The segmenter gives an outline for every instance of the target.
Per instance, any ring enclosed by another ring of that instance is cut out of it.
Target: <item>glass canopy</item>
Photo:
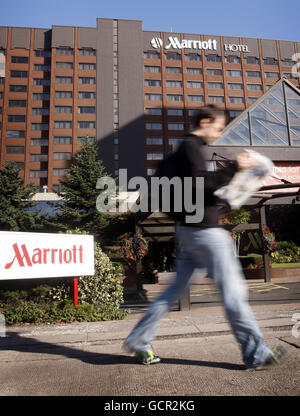
[[[257,102],[248,108],[227,127],[222,135],[213,145],[242,146],[300,146],[300,91],[298,92],[297,88],[288,83],[285,79],[282,79],[256,101]]]

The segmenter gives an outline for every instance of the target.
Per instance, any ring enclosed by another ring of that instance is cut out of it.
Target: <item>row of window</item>
[[[29,61],[29,57],[27,56],[11,56],[11,62],[14,63],[21,63],[21,64],[30,62]],[[96,50],[94,49],[79,49],[79,55],[82,56],[96,56]],[[73,55],[73,49],[69,48],[57,48],[56,50],[56,54],[61,55]],[[35,56],[38,57],[45,57],[47,58],[51,57],[51,50],[35,50]],[[2,50],[3,55],[4,54],[4,50]]]
[[[184,96],[180,94],[166,94],[166,97],[167,101],[172,102],[183,102],[184,100]],[[145,96],[145,100],[150,101],[162,101],[162,94],[156,94],[146,93]],[[187,98],[189,102],[204,102],[204,96],[202,95],[187,95]],[[208,101],[211,103],[224,103],[225,98],[223,97],[225,96],[212,96],[208,95]],[[229,96],[228,99],[229,103],[244,103],[244,97],[237,97]],[[257,97],[252,97],[255,98]]]
[[[72,129],[72,121],[54,121],[54,128],[59,129]],[[76,126],[80,129],[95,129],[95,121],[78,121]],[[45,131],[49,130],[49,123],[31,123],[31,130],[38,131]],[[26,116],[24,115],[8,115],[8,122],[12,123],[25,122]],[[24,130],[7,130],[7,137],[24,137],[25,133]]]
[[[78,94],[78,99],[95,99],[96,97],[96,93],[92,91],[79,91]],[[73,96],[73,92],[71,91],[55,91],[55,98],[72,98]],[[25,85],[10,85],[9,87],[9,91],[12,92],[27,92],[27,86]],[[15,103],[11,105],[8,106],[27,106],[22,104],[18,105],[18,102],[22,103],[23,102],[27,100],[9,100],[9,103]],[[33,95],[33,99],[40,99],[34,97],[48,97],[50,98],[49,94],[44,94],[34,93]]]
[[[71,76],[56,76],[56,78],[55,82],[61,84],[72,84],[73,82],[73,77]],[[23,71],[11,70],[9,75],[13,78],[28,78],[28,71]],[[94,77],[78,77],[78,80],[79,84],[96,84],[96,78]],[[49,79],[39,78],[34,78],[34,85],[50,85],[50,81]]]
[[[206,68],[207,75],[214,76],[223,76],[223,70],[215,68]],[[161,73],[161,66],[155,66],[145,65],[144,68],[145,72],[152,73]],[[166,67],[166,73],[173,74],[182,74],[182,67]],[[226,75],[232,77],[242,77],[242,70],[226,70]],[[188,68],[187,66],[186,71],[189,74],[198,75],[202,75],[202,68]],[[246,70],[246,77],[253,77],[257,78],[261,76],[261,71],[256,71]],[[264,72],[265,78],[279,78],[279,72]]]
[[[160,53],[152,52],[144,52],[144,59],[160,59],[161,56]],[[190,62],[195,61],[201,62],[202,60],[201,55],[195,54],[185,55],[185,59]],[[237,56],[225,56],[225,62],[230,63],[234,63],[241,64],[241,58]],[[169,53],[165,55],[165,59],[170,60],[181,61],[181,54],[175,53]],[[206,62],[221,62],[222,58],[217,55],[206,55]],[[259,64],[259,59],[254,57],[245,57],[244,60],[246,64]],[[266,65],[278,65],[278,60],[271,58],[266,58],[268,59],[263,59],[263,63]],[[296,62],[292,60],[281,60],[282,66],[293,66]]]
[[[78,66],[79,70],[95,70],[96,68],[96,64],[94,63],[79,63]],[[49,72],[51,71],[51,67],[50,65],[40,64],[34,64],[34,71],[38,71]],[[73,63],[71,62],[56,62],[56,68],[59,69],[73,69]]]
[[[182,88],[184,82],[175,80],[166,80],[166,87],[171,88]],[[145,79],[145,87],[161,87],[161,80],[151,79]],[[208,89],[224,89],[224,84],[221,82],[210,82],[210,80],[207,84]],[[187,88],[203,88],[203,81],[187,81]],[[243,83],[227,83],[228,89],[237,90],[243,90]],[[257,90],[262,91],[262,84],[247,84],[247,88],[250,90]]]

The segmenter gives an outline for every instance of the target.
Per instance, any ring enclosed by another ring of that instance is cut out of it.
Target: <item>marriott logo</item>
[[[12,245],[14,256],[10,262],[5,265],[5,269],[9,269],[13,266],[26,267],[26,266],[31,267],[38,264],[48,265],[52,265],[73,264],[83,264],[83,249],[82,245],[73,245],[71,249],[53,248],[35,248],[30,252],[25,244],[19,245],[16,243]]]

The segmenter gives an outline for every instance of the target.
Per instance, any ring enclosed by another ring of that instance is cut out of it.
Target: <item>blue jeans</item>
[[[260,365],[272,353],[264,344],[263,337],[248,302],[248,290],[239,261],[234,255],[233,241],[227,231],[221,228],[210,228],[178,227],[176,234],[178,244],[177,275],[175,281],[151,304],[149,309],[132,331],[124,343],[136,350],[148,350],[162,318],[168,311],[171,305],[182,296],[189,285],[192,276],[195,269],[206,269],[208,276],[213,278],[220,292],[226,315],[235,336],[241,348],[244,363],[247,367]]]

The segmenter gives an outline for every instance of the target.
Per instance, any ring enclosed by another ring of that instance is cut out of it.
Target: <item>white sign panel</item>
[[[94,275],[94,240],[93,236],[81,235],[41,233],[5,232],[0,231],[0,280],[22,279],[35,278],[62,277],[73,276]]]

